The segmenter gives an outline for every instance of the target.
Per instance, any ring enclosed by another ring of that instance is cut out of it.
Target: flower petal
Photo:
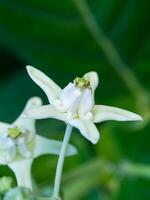
[[[26,187],[31,189],[32,190],[31,169],[32,164],[33,160],[31,159],[25,159],[25,160],[13,162],[13,163],[8,164],[9,168],[13,171],[16,177],[17,181],[17,186],[20,187]]]
[[[6,135],[4,134],[8,131],[7,130],[10,126],[11,125],[3,122],[0,122],[0,135]]]
[[[86,90],[85,88],[85,92],[84,90],[81,98],[80,103],[78,107],[78,112],[80,117],[84,119],[89,112],[91,112],[92,109],[94,105],[94,98],[92,94],[92,91],[91,90],[87,88]]]
[[[40,98],[38,97],[34,97],[30,99],[29,100],[26,105],[23,111],[16,121],[13,124],[13,125],[18,127],[27,129],[33,133],[35,133],[35,120],[33,119],[25,118],[23,117],[25,112],[29,109],[33,108],[37,108],[42,105],[42,102]]]
[[[82,94],[79,88],[76,87],[73,83],[69,83],[62,91],[60,97],[60,102],[61,102],[60,106],[58,106],[55,104],[58,108],[61,112],[61,110],[67,112],[67,111],[72,112],[73,112],[77,109],[78,103],[80,99],[81,94]]]
[[[88,120],[84,120],[76,119],[77,120],[73,120],[68,123],[72,125],[72,126],[78,128],[76,129],[80,129],[79,130],[83,136],[94,144],[96,144],[100,138],[100,136],[99,132],[94,123]]]
[[[24,117],[26,117],[36,119],[41,119],[52,118],[57,119],[62,121],[66,121],[66,114],[59,112],[54,106],[50,105],[45,105],[40,107],[39,107],[35,109],[31,109],[24,113]]]
[[[139,115],[129,111],[114,107],[107,106],[103,105],[95,105],[93,111],[94,118],[94,122],[96,123],[108,120],[126,121],[133,121],[142,120],[142,117]]]
[[[99,83],[99,78],[97,73],[95,72],[88,72],[90,73],[86,73],[84,76],[85,78],[89,80],[92,88],[93,94],[95,90],[96,89]]]
[[[62,144],[62,142],[57,141],[48,139],[40,136],[38,135],[36,135],[35,140],[34,157],[37,157],[44,154],[52,154],[59,155]],[[77,150],[76,149],[73,145],[69,145],[67,151],[66,156],[69,156],[77,154]]]
[[[17,143],[17,148],[20,154],[23,158],[31,158],[32,154],[28,148],[27,143],[26,145],[25,140],[23,137],[21,138],[22,137],[18,138]]]
[[[42,89],[43,89],[43,90],[46,94],[50,103],[53,104],[54,100],[59,97],[59,96],[61,92],[61,88],[52,80],[46,75],[44,73],[37,69],[31,66],[27,66],[27,69],[28,73],[33,81]]]

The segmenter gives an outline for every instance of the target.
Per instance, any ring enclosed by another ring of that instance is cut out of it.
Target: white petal
[[[5,135],[5,134],[10,126],[11,125],[3,122],[0,122],[0,137],[1,135]]]
[[[32,191],[32,183],[31,172],[31,168],[33,160],[31,159],[26,159],[24,160],[15,162],[8,164],[9,168],[13,171],[16,177],[17,181],[17,186],[20,187],[26,187],[31,189]]]
[[[108,120],[125,121],[133,121],[142,120],[142,117],[139,115],[129,111],[114,107],[107,106],[101,105],[95,105],[93,110],[94,120],[95,123],[104,121]]]
[[[13,126],[16,126],[22,128],[27,129],[33,133],[35,133],[35,121],[34,119],[30,119],[26,118],[23,117],[25,112],[29,109],[33,108],[37,108],[42,105],[42,100],[38,97],[34,97],[30,99],[29,100],[26,105],[23,111],[16,121],[13,124]]]
[[[81,96],[81,92],[79,88],[76,87],[73,83],[69,83],[62,91],[60,97],[60,101],[62,105],[59,106],[60,108],[59,108],[61,111],[61,106],[62,106],[62,110],[71,112],[75,112],[77,108],[79,100]]]
[[[32,80],[45,92],[48,98],[50,103],[53,104],[54,100],[59,97],[59,96],[61,92],[61,88],[52,80],[46,75],[44,73],[37,69],[31,66],[27,66],[27,70]]]
[[[94,92],[97,87],[99,83],[99,81],[98,74],[95,72],[90,72],[84,75],[84,77],[91,82],[90,83],[90,84],[92,88],[93,94]]]
[[[98,130],[94,124],[94,123],[88,120],[84,120],[76,119],[77,120],[73,120],[68,123],[72,125],[72,126],[78,128],[76,129],[80,129],[79,130],[83,136],[94,144],[96,144],[100,138],[100,135]]]
[[[7,141],[7,151],[6,149],[7,153],[6,156],[6,160],[8,163],[13,161],[15,159],[16,155],[16,146],[14,141],[10,138],[8,138]]]
[[[23,158],[31,158],[32,154],[29,150],[27,144],[25,143],[25,139],[20,137],[21,138],[18,138],[17,144],[18,150],[20,154]]]
[[[16,147],[14,142],[13,139],[5,137],[6,138],[2,138],[1,136],[0,141],[0,165],[5,165],[14,160],[16,156]]]
[[[7,149],[7,145],[8,137],[0,137],[0,150],[6,150]]]
[[[62,142],[57,141],[48,139],[40,136],[38,135],[36,135],[35,140],[34,157],[37,157],[44,154],[52,154],[59,155],[62,144]],[[66,155],[69,156],[77,154],[77,151],[75,147],[71,145],[69,145],[67,151]]]
[[[7,151],[6,159],[9,164],[11,162],[15,159],[16,155],[16,147],[14,146],[12,146],[8,148]]]
[[[89,89],[85,89],[87,90],[83,91],[83,93],[82,97],[80,101],[79,107],[78,108],[79,116],[82,118],[86,117],[86,113],[87,115],[90,111],[91,112],[92,109],[94,105],[94,99],[92,93],[93,92]]]
[[[44,105],[46,106],[42,106],[38,108],[29,110],[24,114],[24,118],[25,117],[36,119],[41,119],[52,118],[57,119],[62,121],[66,121],[66,116],[65,114],[58,111],[54,106],[50,105]]]

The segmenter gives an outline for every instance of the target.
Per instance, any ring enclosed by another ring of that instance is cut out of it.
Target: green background
[[[45,0],[0,0],[0,121],[13,122],[23,108],[28,98],[32,96],[39,96],[43,98],[45,104],[48,102],[45,95],[39,87],[34,84],[28,76],[25,66],[29,64],[40,69],[46,73],[63,88],[67,84],[77,76],[81,76],[85,73],[92,70],[97,71],[100,77],[100,84],[96,92],[95,100],[97,104],[111,105],[131,110],[140,114],[144,117],[144,123],[110,122],[98,124],[98,127],[101,133],[101,139],[97,145],[93,145],[81,136],[75,129],[70,142],[78,147],[79,154],[74,157],[66,159],[63,177],[63,185],[62,190],[65,200],[132,200],[150,200],[150,126],[149,121],[150,110],[149,95],[150,83],[149,79],[150,73],[150,16],[149,12],[150,4],[149,0],[129,0],[125,1],[115,0],[91,0],[85,1],[81,0],[59,0],[55,1]],[[53,183],[55,169],[57,160],[57,156],[43,156],[35,161],[33,165],[33,176],[37,184],[37,193],[43,192],[46,195],[49,190],[49,184]],[[65,124],[56,120],[50,119],[37,122],[38,133],[50,138],[62,139],[65,128]],[[6,167],[0,167],[0,175],[7,175],[11,173]],[[93,15],[89,14],[88,6]],[[94,21],[90,19],[94,16]],[[100,28],[104,33],[101,34]],[[116,56],[116,52],[118,52],[116,61]]]

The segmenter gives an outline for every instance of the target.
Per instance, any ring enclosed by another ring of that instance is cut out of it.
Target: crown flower
[[[31,66],[27,66],[27,70],[29,74],[32,79],[37,85],[43,89],[47,96],[50,104],[48,105],[41,106],[36,109],[29,110],[24,114],[28,117],[36,119],[53,118],[64,121],[66,123],[78,129],[83,136],[94,144],[98,142],[100,135],[94,123],[97,123],[108,120],[127,121],[133,121],[142,120],[142,117],[135,113],[118,108],[102,105],[95,105],[94,96],[95,89],[97,88],[99,81],[98,76],[96,72],[90,72],[86,74],[82,77],[77,77],[74,81],[69,83],[63,90],[52,80],[39,70]]]
[[[36,130],[35,124],[35,120],[33,119],[23,118],[24,113],[29,109],[34,108],[34,109],[38,109],[38,107],[42,105],[42,103],[41,99],[37,97],[32,97],[27,103],[23,112],[22,113],[14,123],[10,124],[0,122],[0,165],[7,165],[12,169],[16,176],[18,186],[23,186],[32,189],[31,172],[31,166],[34,159],[35,158],[41,155],[46,154],[54,154],[58,155],[60,151],[61,146],[61,142],[44,138],[44,137],[37,135]],[[67,155],[72,155],[76,154],[76,150],[73,146],[69,145],[67,151]]]
[[[59,157],[55,177],[53,195],[53,199],[61,199],[60,196],[61,179],[64,162],[65,157],[68,144],[72,133],[73,127],[77,128],[84,137],[94,144],[98,142],[100,135],[98,130],[94,124],[97,123],[108,120],[127,121],[133,121],[142,120],[142,117],[137,114],[119,108],[102,105],[95,105],[94,94],[99,82],[98,74],[95,72],[90,72],[86,74],[82,77],[76,77],[73,82],[70,82],[66,87],[62,89],[52,80],[39,70],[31,66],[27,66],[28,73],[33,81],[45,92],[47,96],[49,101],[48,105],[41,106],[35,109],[35,108],[30,109],[25,112],[25,117],[33,119],[37,119],[54,118],[65,122],[67,126],[65,132]]]

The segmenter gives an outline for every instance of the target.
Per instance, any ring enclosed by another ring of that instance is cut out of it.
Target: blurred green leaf
[[[47,102],[45,95],[29,78],[25,70],[25,65],[30,64],[42,70],[63,87],[77,76],[91,70],[97,71],[100,76],[100,86],[96,92],[96,104],[106,104],[121,107],[133,111],[138,112],[138,107],[136,103],[122,81],[111,67],[103,52],[99,48],[96,43],[87,30],[81,18],[73,1],[67,0],[63,1],[35,0],[0,0],[0,109],[0,121],[13,122],[21,111],[28,98],[32,96],[40,96]],[[95,146],[92,145],[81,136],[78,131],[74,131],[71,143],[77,146],[80,154],[73,158],[67,158],[65,164],[64,189],[66,198],[73,198],[91,200],[109,199],[118,200],[131,199],[142,200],[150,200],[149,186],[149,180],[145,177],[149,176],[150,150],[149,145],[150,135],[149,137],[150,128],[149,124],[144,125],[140,124],[111,122],[109,122],[98,125],[101,135],[101,141]],[[149,90],[150,86],[149,81],[149,74],[150,30],[149,26],[150,16],[149,12],[150,2],[147,0],[133,0],[125,1],[115,0],[111,1],[107,0],[86,0],[89,6],[98,23],[108,38],[113,42],[122,58],[130,67],[133,72],[139,79],[145,89]],[[38,185],[39,194],[41,186],[46,188],[53,184],[57,157],[53,156],[45,156],[39,158],[34,162],[32,170],[34,179]],[[102,179],[107,177],[107,170],[103,169],[101,171],[98,163],[100,158],[113,163],[118,166],[122,160],[130,160],[134,163],[140,163],[140,166],[127,165],[130,172],[127,177],[122,180],[115,177],[106,180],[105,184],[101,184]],[[65,127],[63,123],[51,119],[47,120],[43,120],[37,123],[39,134],[49,138],[62,139]],[[0,166],[0,175],[12,175],[8,168]],[[96,164],[87,165],[94,156]],[[113,184],[117,187],[110,192]],[[135,178],[137,172],[141,178]],[[78,170],[81,165],[81,170],[79,174]],[[149,116],[149,110],[147,112]]]

